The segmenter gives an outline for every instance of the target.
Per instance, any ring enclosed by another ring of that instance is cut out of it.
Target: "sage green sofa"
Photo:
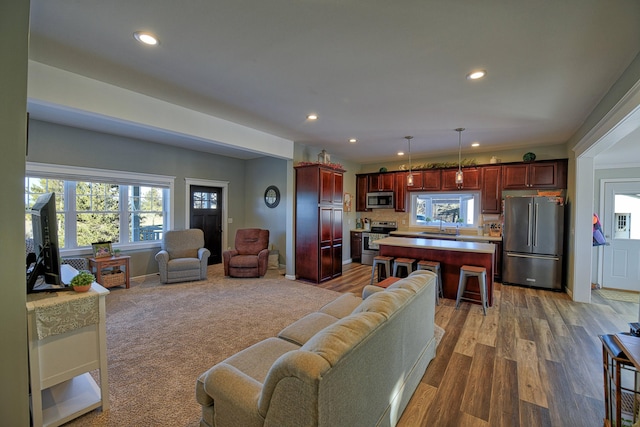
[[[196,398],[202,407],[201,427],[294,427],[317,426],[321,427],[392,426],[396,424],[435,353],[434,325],[436,276],[432,272],[420,270],[384,289],[368,285],[363,293],[365,300],[353,294],[344,294],[318,311],[304,317],[285,328],[278,335],[260,342],[222,361],[201,375],[196,382]]]

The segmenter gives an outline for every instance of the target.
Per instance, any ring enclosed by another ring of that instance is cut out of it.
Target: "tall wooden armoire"
[[[342,275],[343,221],[343,176],[344,170],[332,168],[321,164],[296,166],[296,275],[298,279],[311,281],[317,283]]]

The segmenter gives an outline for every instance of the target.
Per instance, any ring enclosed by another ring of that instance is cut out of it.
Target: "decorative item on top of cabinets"
[[[324,148],[318,155],[318,163],[322,164],[326,164],[330,163],[330,155]]]

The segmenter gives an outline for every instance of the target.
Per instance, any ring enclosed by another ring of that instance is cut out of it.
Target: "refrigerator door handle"
[[[559,257],[551,256],[530,255],[524,254],[515,253],[511,253],[507,252],[505,256],[512,257],[525,258],[540,259],[540,258],[553,260],[557,260],[561,259]]]
[[[532,242],[531,241],[533,223],[532,218],[532,204],[530,201],[528,204],[527,216],[528,214],[527,222],[528,226],[527,233],[527,246],[530,247]]]
[[[535,203],[534,213],[533,230],[533,245],[535,248],[538,244],[538,224],[539,204]]]

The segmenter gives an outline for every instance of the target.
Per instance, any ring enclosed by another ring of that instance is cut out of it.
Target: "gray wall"
[[[185,228],[186,219],[186,195],[185,178],[221,181],[228,181],[228,215],[234,222],[228,225],[229,246],[234,246],[235,230],[245,227],[256,227],[273,229],[277,245],[283,255],[285,248],[284,241],[285,217],[265,211],[266,207],[262,201],[266,183],[272,176],[274,184],[286,189],[286,161],[272,158],[261,158],[248,161],[189,150],[151,142],[112,135],[39,121],[32,119],[29,129],[29,153],[27,161],[34,162],[86,167],[175,176],[174,211],[174,228],[179,229]],[[158,272],[154,256],[157,250],[144,250],[125,253],[132,256],[131,265],[132,275],[136,276]]]
[[[283,159],[269,158],[264,157],[247,161],[246,176],[246,181],[252,185],[246,185],[245,198],[245,214],[244,223],[246,227],[254,227],[268,229],[270,233],[270,243],[274,249],[279,251],[279,263],[284,264],[286,255],[286,213],[287,199],[291,197],[287,192],[287,161]],[[273,185],[279,189],[281,197],[280,202],[275,208],[268,208],[263,200],[266,187]],[[235,235],[230,237],[230,242]]]
[[[2,204],[0,211],[0,294],[0,334],[2,341],[0,352],[0,424],[8,426],[29,426],[27,336],[25,303],[26,303],[24,243],[24,165],[25,149],[29,1],[5,1],[0,3],[0,55],[3,59],[0,76],[0,144],[2,151],[0,158],[0,197]]]

